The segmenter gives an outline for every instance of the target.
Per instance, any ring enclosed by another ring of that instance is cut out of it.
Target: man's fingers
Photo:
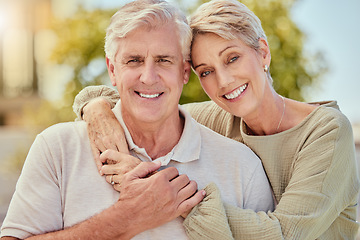
[[[194,207],[202,201],[206,194],[205,190],[200,190],[190,198],[187,199],[180,203],[179,207],[178,208],[178,212],[180,216],[182,213],[186,213],[186,215],[190,212],[193,207]]]
[[[167,180],[170,181],[179,176],[179,174],[178,170],[174,167],[171,167],[167,168],[159,172],[160,173],[155,175],[159,177],[163,177]]]
[[[183,174],[181,175],[180,175],[171,180],[171,184],[175,189],[179,189],[179,191],[185,187],[185,186],[189,184],[190,181],[187,175]]]
[[[196,193],[198,189],[197,188],[197,183],[194,181],[190,181],[189,183],[179,190],[178,195],[179,201],[181,202],[191,197]]]

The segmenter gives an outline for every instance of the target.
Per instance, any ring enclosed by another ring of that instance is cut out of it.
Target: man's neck
[[[181,137],[184,127],[185,119],[178,114],[173,116],[173,117],[166,120],[166,121],[154,123],[148,123],[136,120],[135,121],[131,119],[123,118],[126,125],[134,142],[137,146],[145,149],[147,153],[153,160],[157,158],[165,155],[170,152],[179,141]]]

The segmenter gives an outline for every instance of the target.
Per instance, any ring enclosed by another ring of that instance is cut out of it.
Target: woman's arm
[[[113,89],[106,86],[91,86],[83,89],[75,98],[73,106],[73,109],[79,119],[84,119],[87,123],[87,128],[93,154],[99,172],[106,160],[100,160],[100,154],[110,149],[128,154],[128,148],[122,127],[111,110],[119,99],[118,93]],[[106,161],[107,165],[112,162]]]
[[[117,91],[112,88],[109,87],[104,85],[100,85],[98,86],[90,86],[86,87],[78,93],[74,100],[73,106],[73,110],[74,112],[77,116],[77,120],[79,120],[83,119],[83,110],[86,105],[93,99],[100,97],[107,101],[107,102],[110,106],[110,108],[113,108],[120,98],[120,97]]]

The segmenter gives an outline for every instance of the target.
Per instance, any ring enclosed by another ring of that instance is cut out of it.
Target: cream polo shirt
[[[27,157],[6,217],[1,230],[1,236],[12,236],[22,239],[30,236],[63,229],[81,222],[109,207],[117,201],[119,194],[105,181],[104,177],[99,175],[92,155],[86,129],[86,124],[81,121],[58,124],[50,127],[38,135],[31,148]],[[184,173],[197,182],[201,189],[211,182],[215,182],[220,189],[222,200],[227,203],[243,208],[250,208],[256,211],[265,211],[273,209],[272,195],[268,181],[260,161],[252,151],[244,145],[235,141],[228,139],[195,122],[190,115],[180,108],[180,112],[185,118],[185,127],[178,145],[167,155],[155,160],[162,162],[163,167],[172,166],[176,167],[180,173]],[[183,225],[183,219],[180,217],[157,228],[146,231],[134,237],[134,239],[187,239]],[[144,161],[151,161],[145,150],[138,147],[134,144],[125,126],[126,136],[132,153]],[[113,111],[123,125],[119,102]]]
[[[189,113],[179,106],[180,114],[184,117],[185,121],[184,129],[181,137],[177,145],[166,155],[155,160],[161,162],[163,167],[172,166],[177,168],[180,174],[187,174],[189,178],[197,182],[199,188],[203,188],[207,185],[212,182],[216,184],[220,190],[222,200],[226,203],[246,209],[251,209],[257,211],[266,211],[274,209],[274,204],[271,190],[260,160],[248,147],[243,144],[220,135],[206,127],[198,123],[191,117]],[[184,219],[179,218],[158,228],[151,230],[151,234],[156,237],[153,239],[160,239],[160,236],[167,236],[173,239],[187,239],[182,223]],[[134,143],[121,115],[121,99],[115,106],[113,110],[124,130],[131,154],[143,161],[152,161],[144,149],[139,147]],[[138,238],[145,236],[149,237],[149,230],[137,236]]]

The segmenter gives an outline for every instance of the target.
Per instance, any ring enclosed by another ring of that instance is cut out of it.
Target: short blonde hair
[[[190,19],[190,25],[194,38],[197,34],[206,33],[213,33],[227,40],[232,40],[237,38],[243,41],[247,45],[257,50],[259,46],[258,42],[259,38],[267,39],[264,31],[262,28],[260,19],[250,10],[243,4],[235,0],[212,0],[212,1],[202,4],[193,14]]]
[[[185,14],[178,8],[163,0],[136,0],[125,5],[118,10],[113,16],[106,32],[105,45],[105,55],[113,61],[118,50],[117,40],[123,38],[132,31],[140,27],[146,26],[151,29],[161,26],[168,23],[174,23],[176,28],[174,30],[178,34],[180,46],[181,46],[184,60],[190,60],[190,48],[192,36],[192,33],[187,21]]]
[[[259,39],[262,38],[267,41],[266,35],[261,25],[260,19],[250,10],[243,4],[236,0],[213,0],[201,5],[192,15],[189,20],[191,29],[192,29],[193,39],[195,39],[197,34],[213,33],[225,39],[230,40],[239,39],[248,46],[258,51],[260,47],[259,43]],[[266,74],[271,85],[273,82],[269,69]]]

